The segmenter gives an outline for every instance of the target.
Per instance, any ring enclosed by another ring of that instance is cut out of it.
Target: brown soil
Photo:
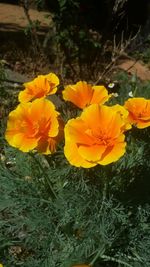
[[[118,65],[119,68],[125,71],[129,74],[135,75],[134,74],[140,79],[144,81],[145,80],[150,80],[150,70],[146,65],[145,66],[143,62],[132,60],[127,60],[129,59],[125,60]]]
[[[38,73],[47,73],[50,71],[56,71],[53,62],[53,50],[47,61],[39,55],[33,58],[34,48],[31,41],[31,37],[25,34],[25,29],[27,29],[29,24],[23,9],[23,7],[17,5],[13,5],[0,3],[0,38],[1,42],[0,49],[0,59],[6,60],[8,65],[11,69],[23,74],[33,77]],[[133,60],[126,59],[121,62],[116,67],[125,71],[130,74],[135,74],[142,80],[150,80],[150,69],[141,62],[136,62]],[[47,12],[40,12],[34,9],[30,9],[29,14],[33,22],[39,21],[39,25],[37,33],[39,40],[42,40],[48,30],[50,25],[53,25],[52,16]],[[50,54],[51,49],[47,50]],[[51,45],[48,46],[51,47]]]
[[[13,5],[0,3],[0,38],[1,42],[0,49],[0,60],[5,60],[9,68],[23,74],[27,74],[29,76],[33,77],[37,73],[42,72],[40,73],[45,73],[49,71],[50,60],[47,60],[40,55],[35,53],[35,48],[32,43],[30,32],[29,31],[27,35],[25,32],[29,27],[29,23],[24,12],[23,7],[17,5]],[[42,42],[45,36],[49,29],[49,25],[52,25],[52,18],[49,12],[40,12],[34,9],[30,9],[29,13],[32,23],[38,21],[39,24],[37,32],[38,39]]]
[[[9,31],[24,30],[28,25],[28,21],[26,17],[24,12],[23,7],[15,5],[5,4],[0,3],[0,31],[5,31],[6,29]],[[40,23],[40,29],[44,30],[43,29],[43,28],[47,29],[49,25],[52,21],[52,18],[51,18],[49,13],[47,12],[40,12],[36,10],[30,9],[29,12],[30,18],[31,16],[32,21],[39,21]]]

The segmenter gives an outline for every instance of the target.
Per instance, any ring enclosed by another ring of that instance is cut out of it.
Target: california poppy
[[[75,84],[66,86],[63,92],[62,92],[64,100],[72,102],[73,104],[82,109],[86,108],[85,107],[95,103],[98,104],[103,104],[109,99],[111,95],[108,95],[108,93],[107,89],[103,86],[93,86],[84,81],[80,81]]]
[[[118,160],[125,152],[126,143],[125,141],[125,137],[123,133],[123,127],[125,127],[125,123],[120,114],[111,107],[106,106],[102,105],[94,104],[83,110],[81,116],[74,119],[69,120],[65,127],[65,145],[64,152],[66,157],[71,164],[77,167],[81,167],[88,168],[92,167],[98,164],[105,165]]]
[[[41,98],[48,95],[55,94],[57,90],[57,86],[59,85],[59,80],[57,76],[53,73],[50,73],[46,75],[40,75],[32,81],[25,83],[24,84],[25,89],[19,93],[19,97],[18,97],[20,102],[28,102],[37,98]]]
[[[129,98],[125,103],[124,107],[128,110],[129,114],[128,118],[129,122],[135,125],[136,125],[137,128],[145,128],[149,126],[150,126],[150,100],[143,98]]]
[[[35,149],[40,152],[46,154],[50,154],[55,152],[57,143],[60,139],[59,132],[60,125],[59,120],[59,113],[55,109],[55,107],[52,102],[43,98],[41,99],[37,99],[32,102],[24,103],[19,104],[16,109],[9,114],[5,136],[6,139],[10,145],[19,149],[24,152],[27,152]]]

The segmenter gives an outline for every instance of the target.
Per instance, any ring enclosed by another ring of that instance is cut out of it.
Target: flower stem
[[[100,250],[99,250],[93,259],[89,264],[89,266],[93,266],[93,265],[95,262],[99,257],[108,261],[110,261],[118,263],[128,267],[133,267],[132,265],[128,264],[128,263],[121,260],[117,259],[113,257],[108,256],[102,253],[105,251],[104,247]]]
[[[117,259],[116,258],[105,255],[102,255],[101,258],[111,261],[121,264],[128,267],[133,267],[133,266],[121,260]]]
[[[34,160],[41,170],[43,174],[45,180],[49,187],[50,192],[51,196],[51,197],[56,199],[57,197],[57,196],[54,190],[50,180],[41,163],[35,156],[33,153],[29,153],[29,154]]]
[[[105,250],[103,245],[102,248],[99,250],[98,251],[94,258],[93,259],[89,264],[89,266],[93,266],[93,265],[97,259],[103,255],[103,254]]]

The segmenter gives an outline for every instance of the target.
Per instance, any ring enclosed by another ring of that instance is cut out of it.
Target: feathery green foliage
[[[150,151],[149,141],[150,135],[150,129],[139,130],[135,128],[128,132],[127,139],[128,144],[126,153],[118,162],[105,166],[97,166],[91,169],[76,168],[69,165],[60,146],[56,153],[50,156],[43,156],[35,153],[29,154],[20,152],[16,149],[9,147],[1,136],[0,186],[0,261],[7,267],[15,267],[19,266],[26,267],[70,267],[74,264],[85,263],[94,263],[93,267],[120,267],[124,266],[131,267],[150,267],[150,261],[150,182],[149,178],[150,168],[150,161],[149,157]],[[128,93],[135,90],[138,95],[149,94],[149,89],[150,83],[142,84],[134,78],[134,80],[127,80],[125,74],[121,74],[117,78],[120,84],[119,96],[119,100],[122,104],[128,97]]]

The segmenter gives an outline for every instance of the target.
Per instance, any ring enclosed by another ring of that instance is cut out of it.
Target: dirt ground
[[[28,27],[28,22],[22,6],[0,3],[0,38],[1,42],[0,49],[0,60],[4,60],[8,66],[11,70],[31,77],[35,76],[35,72],[46,73],[54,69],[53,62],[43,60],[39,58],[38,62],[34,62],[32,55],[33,51],[33,48],[31,44],[31,38],[24,34]],[[131,74],[135,74],[142,80],[150,80],[150,72],[149,68],[142,63],[137,61],[133,60],[124,59],[123,62],[118,63],[118,68],[126,71]],[[38,21],[39,25],[37,33],[39,38],[44,38],[45,35],[49,28],[49,25],[53,25],[52,17],[50,13],[41,11],[40,12],[34,9],[30,9],[29,12],[30,17],[33,22]]]
[[[26,28],[28,24],[28,21],[26,17],[24,12],[23,7],[15,5],[6,4],[0,3],[0,31],[5,31],[6,29],[10,31],[20,30],[24,30],[24,28]],[[50,17],[50,13],[41,11],[41,12],[31,9],[29,11],[30,18],[31,16],[32,21],[36,21],[36,20],[40,22],[40,29],[47,29],[49,25],[52,21],[52,18]]]
[[[1,42],[0,49],[0,60],[4,60],[9,68],[14,71],[33,77],[36,71],[43,72],[48,72],[49,67],[47,62],[42,62],[42,59],[38,58],[38,63],[33,59],[34,49],[31,38],[30,33],[26,34],[29,28],[29,24],[22,6],[0,3],[0,38]],[[40,41],[42,40],[49,29],[49,25],[52,25],[52,18],[50,13],[41,11],[40,12],[34,9],[30,9],[29,14],[32,22],[38,22],[38,26],[37,35]]]

